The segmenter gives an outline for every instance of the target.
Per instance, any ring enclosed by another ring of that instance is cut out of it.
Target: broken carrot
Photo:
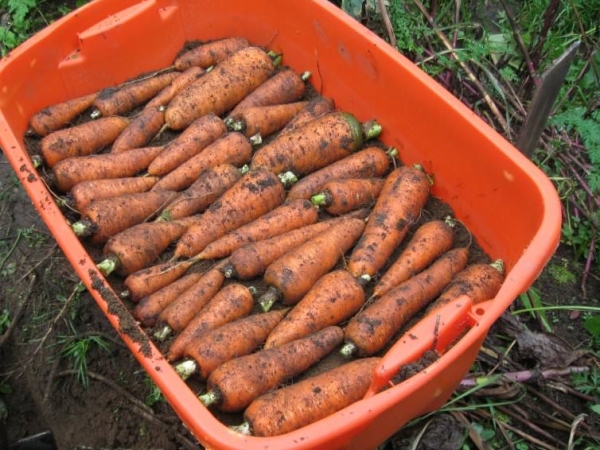
[[[132,149],[146,146],[160,131],[164,124],[164,111],[160,108],[153,108],[145,107],[138,115],[131,119],[130,123],[125,127],[113,143],[111,149],[112,154]]]
[[[82,181],[78,183],[69,190],[69,197],[77,211],[82,211],[90,203],[96,200],[120,196],[124,194],[139,193],[148,191],[158,181],[157,177],[149,177],[130,177],[109,179],[91,180]]]
[[[135,272],[126,277],[123,284],[125,289],[121,294],[122,297],[126,297],[135,302],[163,288],[173,282],[177,280],[190,268],[192,264],[186,261],[175,262],[171,261],[167,261]]]
[[[90,107],[98,94],[93,92],[92,94],[81,96],[48,106],[33,115],[30,120],[30,127],[38,136],[45,136],[53,132],[66,127],[78,116]]]
[[[203,68],[197,67],[190,67],[184,71],[154,96],[145,106],[145,108],[155,108],[166,107],[173,97],[179,93],[184,88],[201,77],[205,72]]]
[[[280,134],[285,134],[312,120],[334,111],[335,109],[333,100],[327,97],[319,96],[309,100],[308,105],[291,119],[288,123],[280,132]]]
[[[242,132],[247,138],[258,134],[264,139],[280,130],[300,111],[307,105],[307,101],[299,101],[297,102],[265,106],[260,106],[248,107],[237,113],[229,115],[225,121],[230,130]]]
[[[360,208],[372,205],[378,197],[385,181],[383,178],[348,178],[344,179],[333,179],[324,184],[319,192],[311,197],[311,201],[314,205],[332,215],[341,215]]]
[[[174,64],[175,69],[179,71],[183,71],[195,66],[200,67],[205,69],[218,63],[227,58],[237,51],[250,46],[250,43],[244,37],[228,37],[221,39],[215,40],[201,44],[191,49],[186,51],[176,58]]]

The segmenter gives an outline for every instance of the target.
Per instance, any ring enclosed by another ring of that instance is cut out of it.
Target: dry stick
[[[542,52],[548,33],[557,14],[560,4],[560,0],[551,0],[548,5],[544,14],[544,23],[542,28],[539,33],[539,38],[533,51],[531,57],[532,61],[534,65],[539,66],[540,61],[542,56]]]
[[[378,5],[382,16],[382,20],[384,24],[386,31],[387,35],[391,45],[396,49],[397,42],[393,28],[384,0],[378,0]]]
[[[499,405],[496,408],[503,413],[520,422],[524,426],[528,427],[533,431],[546,438],[547,440],[555,442],[557,444],[561,444],[561,441],[543,429],[539,427],[529,420],[529,418],[520,415],[516,413],[509,408]]]
[[[462,424],[463,424],[468,431],[469,437],[478,450],[487,450],[488,447],[483,440],[480,435],[475,429],[472,424],[465,416],[462,412],[452,411],[449,413],[457,420]]]
[[[573,422],[569,437],[568,446],[568,450],[572,450],[573,449],[574,439],[576,433],[576,429],[581,422],[587,417],[587,414],[583,413],[581,413]]]
[[[540,378],[545,379],[563,377],[575,373],[584,373],[589,371],[589,367],[585,366],[580,367],[571,367],[564,369],[550,369],[541,371],[537,370],[528,370],[516,372],[511,372],[502,374],[502,377],[512,381],[520,383],[539,379]],[[475,379],[471,378],[466,378],[462,380],[459,386],[462,388],[469,388],[477,386],[481,380],[481,376]]]
[[[25,309],[26,304],[27,304],[33,288],[34,282],[36,281],[36,277],[34,274],[31,278],[29,285],[25,294],[23,298],[19,301],[17,309],[13,314],[10,325],[0,337],[0,349],[5,342],[7,342],[18,322]]]

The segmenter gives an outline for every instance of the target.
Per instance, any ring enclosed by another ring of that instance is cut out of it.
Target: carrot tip
[[[90,117],[93,119],[95,119],[101,116],[102,114],[100,110],[96,109],[95,110],[91,112]]]
[[[196,361],[192,360],[186,360],[174,366],[175,370],[185,382],[188,378],[192,375],[197,372],[198,367]]]
[[[274,287],[270,287],[258,300],[259,305],[264,312],[268,312],[279,298],[281,293],[278,289]]]
[[[309,71],[306,71],[302,73],[300,77],[302,80],[303,81],[307,81],[312,75],[313,74]]]
[[[97,264],[97,268],[102,272],[104,276],[108,276],[112,273],[118,268],[119,264],[118,258],[114,256],[110,257],[109,257]]]
[[[382,131],[382,127],[376,120],[372,120],[363,124],[363,130],[366,140],[373,139],[379,137]]]
[[[205,393],[201,395],[198,396],[198,398],[202,404],[206,407],[208,407],[212,405],[221,401],[221,397],[219,393],[218,392],[213,390],[210,390]]]
[[[93,223],[86,219],[81,220],[76,222],[71,225],[71,227],[76,236],[83,238],[88,237],[94,234],[96,228]]]
[[[253,147],[262,144],[262,136],[259,134],[261,133],[257,133],[249,138],[248,138],[250,143]]]
[[[504,274],[505,268],[505,267],[504,263],[502,259],[498,259],[489,265],[496,269],[499,273]]]
[[[228,279],[234,277],[235,275],[235,270],[233,266],[234,265],[228,264],[221,269],[221,271],[224,277]]]
[[[163,341],[171,334],[172,330],[169,326],[165,326],[165,327],[158,331],[154,333],[154,337],[159,341]]]
[[[38,155],[33,155],[31,159],[33,167],[37,169],[43,165],[43,161],[41,157]]]
[[[292,171],[288,171],[278,175],[279,178],[286,189],[297,182],[297,177]]]
[[[249,422],[245,422],[241,424],[236,426],[230,426],[229,428],[233,431],[243,435],[251,435],[251,428]]]
[[[368,284],[372,279],[372,277],[368,274],[362,274],[364,275],[360,275],[357,280],[361,286],[364,286]]]
[[[345,358],[350,358],[356,353],[357,349],[356,345],[350,342],[348,342],[340,349],[339,353]]]
[[[327,197],[326,193],[322,192],[324,193],[319,193],[312,196],[311,199],[311,203],[317,207],[318,208],[321,206],[327,206]]]

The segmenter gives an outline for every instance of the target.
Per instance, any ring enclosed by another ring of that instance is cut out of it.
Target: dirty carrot
[[[129,177],[109,179],[91,180],[81,181],[71,188],[68,195],[76,210],[81,211],[90,203],[97,200],[128,194],[146,192],[158,181],[158,177]]]
[[[333,179],[324,184],[320,192],[311,197],[311,202],[320,209],[325,211],[333,215],[338,215],[345,214],[356,209],[372,205],[378,197],[385,181],[383,178],[348,178],[344,179]]]
[[[456,248],[445,253],[428,268],[379,297],[351,319],[345,329],[345,345],[340,351],[343,356],[347,357],[356,356],[361,357],[373,355],[385,346],[408,320],[428,305],[451,281],[454,276],[466,266],[468,258],[468,250],[464,248]]]
[[[151,99],[145,106],[145,108],[153,108],[166,107],[173,97],[179,93],[184,88],[201,77],[205,72],[203,68],[197,67],[190,67],[184,71],[178,76],[168,85],[166,86]]]
[[[430,179],[424,171],[414,166],[403,166],[391,172],[386,178],[386,182],[374,207],[363,234],[350,256],[348,263],[348,269],[353,276],[362,278],[364,282],[368,282],[382,267],[406,235],[414,222],[418,219],[419,215],[429,196]]]
[[[343,332],[341,328],[335,326],[331,326],[305,337],[274,348],[261,350],[252,354],[233,359],[217,367],[209,376],[207,380],[207,391],[199,397],[204,406],[214,406],[225,412],[234,412],[241,411],[257,397],[279,386],[291,378],[297,376],[311,367],[334,350],[343,341]]]
[[[135,302],[163,288],[173,282],[177,280],[193,265],[187,261],[174,262],[168,261],[135,272],[127,276],[124,281],[124,290],[121,294],[121,297],[125,297]]]
[[[249,315],[253,308],[254,304],[254,299],[253,290],[239,283],[233,283],[225,286],[218,292],[214,296],[188,324],[185,328],[175,339],[170,346],[167,355],[167,359],[172,362],[180,359],[189,343],[208,331],[245,316]]]
[[[321,116],[334,111],[335,109],[333,100],[327,97],[319,96],[310,100],[307,106],[295,116],[288,123],[280,132],[280,134],[285,134],[306,123]]]
[[[374,287],[373,296],[377,297],[385,294],[392,288],[409,279],[425,268],[440,256],[451,248],[453,244],[454,232],[454,222],[450,217],[445,220],[434,220],[427,222],[416,229],[413,235],[401,253],[389,267]]]
[[[163,147],[144,147],[115,154],[102,154],[68,158],[59,162],[53,167],[52,172],[53,183],[57,189],[63,192],[69,191],[72,187],[81,182],[85,181],[107,179],[113,179],[125,177],[131,177],[138,174],[147,168],[151,161],[159,154],[163,151]]]
[[[248,354],[262,345],[269,334],[285,315],[289,309],[281,309],[259,314],[254,314],[236,320],[205,333],[190,342],[184,351],[184,355],[188,358],[175,366],[175,370],[185,379],[189,378],[192,374],[197,374],[201,379],[206,379],[214,369],[225,362]]]
[[[365,293],[361,284],[344,269],[339,269],[322,276],[306,294],[290,311],[273,330],[265,341],[264,348],[276,347],[315,332],[328,326],[337,325],[350,318],[361,308],[365,300]]]
[[[366,139],[377,137],[381,131],[380,125],[373,121],[363,125],[352,114],[345,112],[333,112],[311,121],[286,134],[277,136],[270,142],[262,146],[254,155],[252,159],[251,167],[267,169],[275,173],[280,173],[286,171],[292,171],[296,176],[305,175],[345,157],[358,150]]]
[[[198,118],[211,112],[218,116],[231,109],[247,95],[268,79],[275,69],[274,61],[268,53],[257,47],[247,47],[236,52],[232,55],[219,63],[202,77],[185,88],[171,100],[165,112],[166,123],[172,130],[180,130],[185,128]]]
[[[269,287],[265,293],[259,298],[259,303],[264,311],[268,311],[279,298],[285,306],[297,303],[309,290],[320,277],[331,270],[340,259],[357,241],[365,228],[364,220],[353,218],[349,218],[333,225],[319,235],[296,247],[270,264],[265,271],[263,279]]]
[[[74,119],[90,107],[98,94],[93,92],[92,94],[81,96],[48,106],[33,115],[30,120],[30,126],[34,133],[40,136],[44,136],[60,129],[68,126],[71,122]]]
[[[238,113],[229,115],[225,121],[230,130],[242,132],[245,136],[250,137],[258,134],[264,139],[280,130],[300,111],[307,105],[307,101],[299,101],[297,102],[265,106],[248,107]]]
[[[138,115],[131,119],[130,123],[123,130],[113,143],[111,149],[112,154],[132,149],[146,146],[160,131],[164,124],[164,112],[162,108],[155,108],[145,107]]]
[[[176,58],[174,62],[175,69],[179,71],[183,71],[195,66],[200,67],[205,69],[216,64],[230,56],[237,51],[250,46],[250,44],[245,38],[239,37],[227,37],[229,38],[219,39],[201,44],[194,48],[185,52]]]
[[[148,170],[149,175],[162,176],[168,173],[195,155],[199,153],[206,147],[226,132],[227,128],[222,120],[214,114],[209,113],[195,120],[175,139],[165,146],[165,150],[149,165]]]
[[[376,367],[381,362],[380,358],[373,357],[352,361],[322,373],[267,393],[259,397],[248,406],[244,413],[244,424],[231,428],[240,433],[263,437],[275,436],[291,432],[331,415],[362,399],[371,385]]]
[[[51,168],[55,166],[58,162],[71,157],[92,155],[104,147],[110,145],[118,136],[129,123],[129,118],[114,116],[93,121],[89,121],[81,124],[55,131],[43,137],[40,142],[40,148],[42,156],[46,164]]]

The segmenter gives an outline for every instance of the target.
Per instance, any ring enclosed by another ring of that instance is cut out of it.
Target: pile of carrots
[[[503,280],[502,266],[472,260],[469,246],[457,246],[455,219],[431,216],[427,208],[433,177],[418,165],[402,165],[395,149],[386,148],[378,139],[382,129],[375,119],[361,124],[351,112],[336,110],[333,100],[317,94],[309,84],[310,72],[300,74],[281,64],[285,57],[256,46],[240,36],[204,43],[179,55],[171,67],[139,79],[45,108],[30,119],[30,134],[39,137],[40,157],[49,182],[74,217],[72,229],[87,245],[103,253],[97,267],[111,280],[118,280],[135,319],[149,332],[184,379],[202,380],[207,389],[198,399],[208,407],[243,414],[244,423],[235,430],[260,436],[284,434],[337,411],[364,397],[381,356],[408,323],[465,294],[476,303],[494,298]],[[302,375],[335,352],[350,360],[325,367],[318,375]]]

